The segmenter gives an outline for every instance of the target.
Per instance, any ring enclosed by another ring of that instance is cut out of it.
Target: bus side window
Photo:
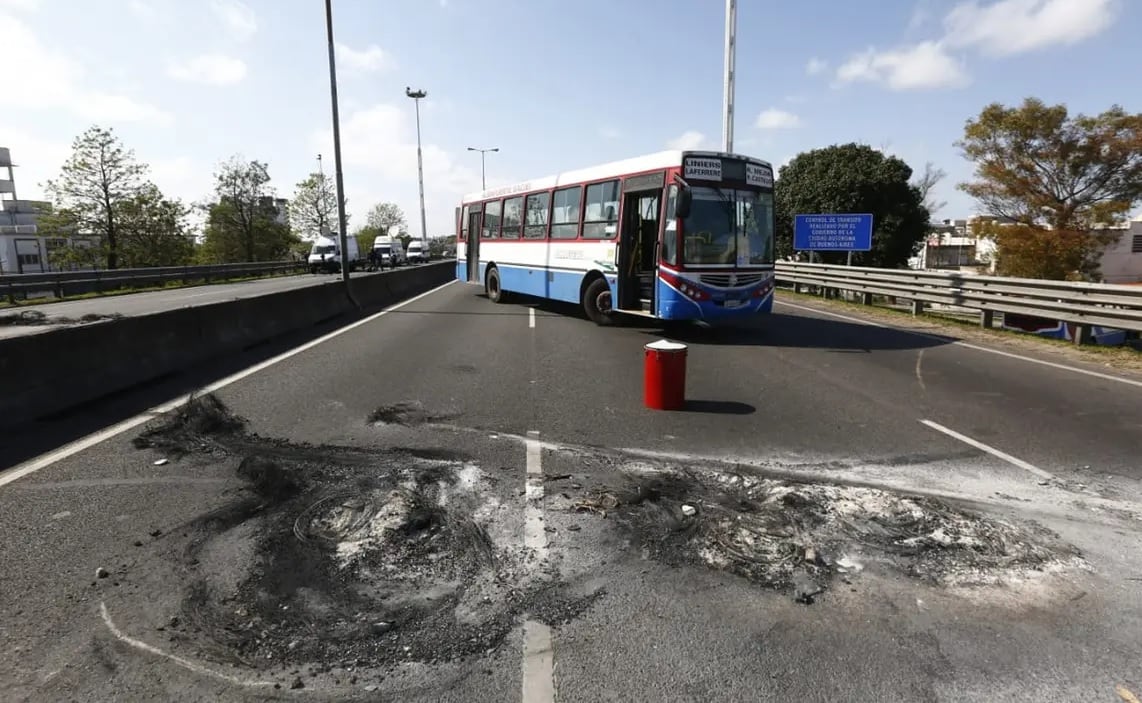
[[[677,254],[678,234],[676,212],[676,205],[678,190],[678,185],[671,185],[668,192],[666,207],[662,246],[662,262],[672,265],[677,265]]]
[[[486,203],[483,217],[482,238],[487,239],[494,239],[499,237],[501,214],[501,208],[502,202],[497,200]]]

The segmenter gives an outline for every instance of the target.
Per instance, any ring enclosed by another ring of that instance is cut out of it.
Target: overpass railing
[[[305,261],[276,261],[270,262],[219,264],[211,265],[55,272],[0,275],[0,296],[5,296],[13,303],[32,294],[50,293],[59,298],[70,296],[156,286],[174,282],[186,283],[198,281],[208,282],[250,277],[299,272],[305,269]]]
[[[994,313],[1032,316],[1068,322],[1075,326],[1074,341],[1079,344],[1089,341],[1092,327],[1097,326],[1125,330],[1142,331],[1142,286],[1120,285],[999,277],[950,271],[899,270],[810,263],[777,262],[776,273],[779,284],[790,285],[798,292],[812,286],[827,295],[829,290],[842,290],[857,293],[864,303],[871,305],[876,295],[910,302],[914,313],[922,313],[927,305],[941,305],[978,312],[981,326],[992,327]]]

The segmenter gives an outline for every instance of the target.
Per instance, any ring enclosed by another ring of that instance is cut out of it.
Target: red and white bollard
[[[644,403],[648,408],[660,410],[680,410],[684,408],[685,396],[687,345],[666,340],[659,340],[645,346],[644,373]]]

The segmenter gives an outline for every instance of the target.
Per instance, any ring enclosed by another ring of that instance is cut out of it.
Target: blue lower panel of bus
[[[701,302],[693,301],[659,279],[657,283],[658,317],[669,320],[700,320],[713,324],[738,320],[770,312],[773,304],[773,290],[762,297],[749,297],[732,307],[723,302],[705,301]],[[544,271],[540,269],[498,264],[502,290],[577,304],[581,302],[581,286],[584,274],[580,271]],[[457,262],[457,280],[467,281],[467,262]],[[617,299],[616,285],[613,276],[607,276],[613,295]],[[480,280],[484,279],[486,265],[480,264]]]
[[[584,275],[583,271],[568,271],[552,270],[545,272],[544,270],[500,264],[499,269],[502,288],[508,291],[571,303],[581,303],[581,286]],[[614,286],[612,282],[612,294]]]

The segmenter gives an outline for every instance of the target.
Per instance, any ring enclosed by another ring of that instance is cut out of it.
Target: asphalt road
[[[568,308],[528,302],[495,306],[467,285],[452,284],[212,390],[242,427],[217,408],[134,443],[151,421],[30,464],[26,459],[173,396],[286,350],[296,339],[27,428],[3,439],[0,465],[26,462],[0,475],[0,650],[9,664],[0,677],[6,700],[432,700],[1113,701],[1142,692],[1142,568],[1137,561],[1142,503],[1142,379],[1041,356],[1016,358],[914,333],[861,324],[787,300],[757,329],[715,333],[638,323],[599,329]],[[664,336],[688,342],[688,410],[662,414],[642,407],[642,345]],[[387,521],[400,528],[355,541],[344,530]],[[286,472],[238,470],[258,456]],[[774,580],[773,568],[791,559],[794,577]],[[334,533],[338,550],[313,546]],[[939,502],[898,502],[919,493]],[[744,542],[738,525],[758,527]]]
[[[222,283],[156,291],[125,294],[24,306],[18,308],[0,309],[0,319],[22,316],[30,323],[9,322],[0,326],[0,337],[48,332],[56,326],[81,323],[86,318],[99,320],[121,316],[139,316],[177,308],[199,306],[240,298],[253,297],[303,287],[323,285],[336,285],[340,278],[337,274],[300,275],[268,278],[232,283]],[[366,271],[353,272],[354,277],[372,275]]]

